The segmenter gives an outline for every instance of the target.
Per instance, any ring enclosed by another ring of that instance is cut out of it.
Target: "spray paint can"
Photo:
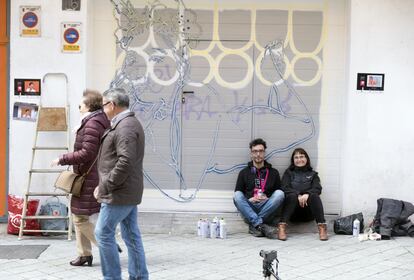
[[[216,231],[216,238],[219,238],[220,236],[220,221],[218,217],[214,217],[213,219],[213,223],[216,223],[217,224]]]
[[[204,238],[208,238],[210,236],[210,232],[209,221],[208,219],[204,219],[202,222],[201,231],[201,236]]]
[[[221,218],[220,223],[219,221],[220,233],[219,235],[221,239],[226,239],[227,237],[227,229],[226,224],[224,218]]]
[[[353,222],[353,237],[358,237],[360,232],[360,221],[356,218]]]
[[[217,235],[217,231],[218,223],[213,221],[214,222],[210,223],[210,236],[211,238],[215,238],[219,237]]]
[[[197,223],[197,236],[201,236],[201,231],[202,219],[199,219]]]
[[[206,226],[207,224],[206,229],[206,238],[209,238],[210,236],[210,223],[211,223],[207,218],[206,220]]]
[[[200,234],[201,232],[200,236],[204,238],[208,237],[206,235],[206,230],[207,226],[206,221],[204,218],[202,221],[201,219]]]

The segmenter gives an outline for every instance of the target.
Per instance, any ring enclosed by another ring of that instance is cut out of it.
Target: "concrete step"
[[[142,233],[163,233],[176,235],[177,234],[197,234],[197,223],[199,219],[208,219],[211,221],[214,217],[225,218],[227,229],[227,234],[244,233],[248,233],[248,225],[243,220],[240,214],[235,212],[223,213],[174,212],[139,212],[139,225]],[[301,233],[318,232],[315,222],[313,220],[312,222],[296,224],[289,224],[288,231],[294,233]],[[339,216],[333,215],[326,215],[325,218],[328,224],[328,231],[333,233],[333,222]]]
[[[200,219],[208,219],[211,221],[215,217],[224,218],[226,222],[228,234],[246,232],[248,228],[241,217],[238,213],[209,213],[187,212],[139,212],[138,217],[140,229],[142,233],[152,233],[181,234],[197,234],[197,224]]]
[[[140,229],[142,233],[151,234],[170,234],[174,235],[187,234],[197,234],[197,224],[198,220],[207,218],[211,221],[215,217],[224,218],[226,222],[227,232],[229,235],[239,233],[248,233],[248,225],[243,220],[239,213],[234,212],[222,213],[175,212],[139,212],[138,217]],[[288,233],[317,233],[317,228],[314,221],[310,222],[297,224],[289,224],[288,229]],[[328,231],[333,234],[333,222],[339,216],[333,215],[325,215],[328,225]],[[6,234],[7,230],[7,223],[0,223],[0,234]]]

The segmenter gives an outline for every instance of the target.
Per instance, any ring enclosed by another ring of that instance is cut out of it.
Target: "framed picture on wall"
[[[38,112],[38,105],[33,103],[32,103],[15,102],[13,108],[13,119],[26,121],[35,122],[37,118]]]
[[[384,89],[384,79],[385,75],[384,74],[364,73],[358,73],[357,76],[357,90],[366,91],[383,91]]]
[[[381,75],[380,75],[371,74],[367,75],[367,86],[370,87],[379,88],[383,87],[383,82],[382,84],[383,76]]]
[[[41,94],[41,80],[39,79],[15,79],[14,82],[14,95],[23,96],[40,96]]]

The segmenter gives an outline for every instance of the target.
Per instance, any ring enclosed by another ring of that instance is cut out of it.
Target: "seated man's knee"
[[[240,201],[245,198],[243,193],[240,191],[236,191],[233,196],[233,200],[235,204],[236,202]]]
[[[276,200],[283,200],[285,199],[285,195],[283,191],[279,190],[277,190],[271,195],[271,199]]]
[[[277,190],[276,189],[275,194],[282,199],[285,199],[285,193],[281,190]]]

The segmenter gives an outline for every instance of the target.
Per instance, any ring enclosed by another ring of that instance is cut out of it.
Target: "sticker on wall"
[[[357,76],[357,90],[364,91],[384,91],[384,80],[385,76],[384,74],[370,73],[358,73]]]
[[[39,6],[20,6],[20,36],[25,37],[40,37],[41,35],[41,24],[40,20],[41,12],[41,7]]]
[[[41,94],[41,84],[40,79],[15,79],[14,82],[14,95],[23,96],[40,96]]]
[[[62,28],[62,52],[67,53],[79,53],[82,51],[81,44],[81,23],[64,22],[61,24]]]
[[[38,112],[38,105],[33,103],[32,103],[15,102],[13,108],[13,119],[26,121],[35,122],[37,118]]]

